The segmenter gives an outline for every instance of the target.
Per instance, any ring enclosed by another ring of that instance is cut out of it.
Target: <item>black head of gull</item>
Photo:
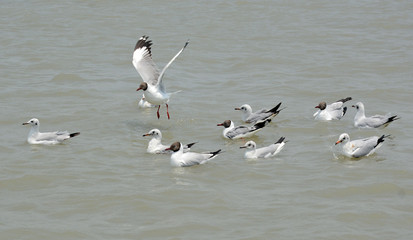
[[[226,120],[222,123],[217,124],[217,126],[225,126],[223,127],[227,128],[231,126],[231,120]]]
[[[181,146],[180,142],[176,142],[172,143],[170,147],[164,150],[173,150],[171,151],[175,152],[179,151]]]
[[[324,110],[325,109],[327,105],[326,102],[320,102],[319,105],[318,105],[314,108],[319,108],[320,110]]]

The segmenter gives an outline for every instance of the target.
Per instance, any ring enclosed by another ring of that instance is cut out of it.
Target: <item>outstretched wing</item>
[[[158,83],[158,79],[160,75],[159,71],[156,65],[152,60],[151,49],[152,41],[148,40],[148,36],[142,36],[138,41],[135,46],[133,54],[133,58],[132,62],[135,68],[142,78],[144,82],[152,85],[156,85]]]
[[[174,56],[162,70],[159,76],[158,77],[157,81],[159,81],[160,88],[162,89],[164,88],[163,85],[162,80],[166,70],[172,63],[183,51],[185,49],[189,42],[189,39],[185,44],[183,48]]]

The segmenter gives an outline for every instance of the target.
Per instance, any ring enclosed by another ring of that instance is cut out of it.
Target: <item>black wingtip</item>
[[[282,103],[281,101],[279,104],[278,104],[273,108],[267,111],[267,112],[271,112],[277,114],[283,109],[278,110],[280,107]]]
[[[352,98],[350,97],[346,97],[348,98],[341,99],[336,102],[343,102],[344,103],[350,100],[352,100]]]
[[[186,148],[191,148],[193,145],[197,143],[198,142],[192,142],[194,143],[190,143],[186,145],[188,147]]]
[[[255,124],[254,127],[257,129],[265,127],[267,124],[271,122],[271,119],[266,119],[265,121],[261,121]]]
[[[390,123],[396,120],[400,119],[401,118],[396,115],[393,116],[389,118],[388,119],[384,124],[386,126]]]
[[[285,137],[281,137],[276,143],[275,141],[275,144],[282,143],[285,139]]]
[[[75,132],[77,133],[72,133],[69,135],[70,137],[71,138],[79,135],[81,133],[79,132]]]
[[[346,105],[344,108],[343,106],[343,115],[342,115],[343,117],[346,113],[347,109]]]
[[[221,149],[218,150],[213,152],[211,152],[209,153],[213,155],[211,157],[215,156],[221,152]]]
[[[145,35],[141,37],[138,41],[135,46],[134,51],[137,49],[145,47],[147,48],[150,55],[151,55],[151,48],[152,42],[150,39],[148,42],[148,36],[145,36]]]
[[[183,48],[186,48],[189,43],[190,40],[188,39],[185,44]]]
[[[377,141],[377,143],[375,147],[377,147],[380,143],[384,142],[384,139],[391,136],[390,134],[388,135],[382,135]]]

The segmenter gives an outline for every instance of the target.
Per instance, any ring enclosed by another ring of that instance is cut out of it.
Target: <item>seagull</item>
[[[146,102],[145,96],[143,93],[142,97],[139,102],[138,105],[141,108],[150,108],[157,107],[157,106],[152,104],[147,101]]]
[[[167,150],[172,150],[173,152],[171,156],[171,160],[170,162],[173,167],[190,167],[190,166],[203,164],[216,157],[221,151],[221,149],[218,150],[213,152],[205,153],[186,152],[186,154],[183,150],[182,143],[178,142],[174,142]]]
[[[375,115],[370,117],[366,117],[365,115],[364,104],[360,102],[359,102],[354,105],[351,107],[355,107],[357,111],[354,120],[354,125],[355,127],[364,128],[383,128],[385,127],[393,121],[400,119],[397,115],[392,115],[389,113],[385,115]]]
[[[343,104],[348,101],[353,99],[350,97],[346,97],[348,98],[341,99],[333,103],[327,105],[326,102],[321,102],[314,108],[319,108],[319,110],[313,114],[316,120],[340,120],[345,114],[347,110],[347,107],[343,107]]]
[[[271,118],[261,122],[259,122],[252,126],[243,126],[243,125],[235,127],[234,123],[230,120],[226,120],[222,123],[216,125],[218,126],[224,126],[223,135],[226,138],[231,139],[244,138],[249,137],[253,135],[264,127],[270,122],[271,122]]]
[[[150,103],[158,106],[157,117],[160,118],[159,111],[161,104],[165,104],[167,109],[167,115],[169,120],[170,118],[168,107],[168,103],[170,96],[174,93],[167,93],[163,84],[162,80],[166,70],[172,63],[183,51],[190,41],[187,41],[184,46],[168,63],[162,70],[161,73],[155,64],[152,59],[151,49],[152,41],[148,40],[148,36],[142,36],[138,41],[135,46],[132,63],[144,81],[139,85],[137,91],[142,90],[145,92],[146,100]]]
[[[281,101],[278,105],[273,108],[269,110],[265,109],[262,109],[253,113],[252,110],[251,106],[247,104],[245,104],[240,107],[235,108],[235,110],[240,110],[242,113],[242,120],[246,123],[252,123],[254,124],[260,121],[265,121],[266,119],[270,119],[276,116],[282,109],[278,110],[281,104]]]
[[[149,142],[147,149],[148,154],[149,153],[156,154],[161,154],[172,153],[172,151],[168,151],[165,149],[169,148],[169,146],[163,145],[161,142],[162,138],[162,134],[160,130],[158,129],[152,129],[147,133],[143,135],[143,137],[150,136],[152,136],[152,138]],[[185,145],[183,150],[186,152],[190,151],[190,148],[197,142],[193,142],[195,143],[192,143]]]
[[[349,157],[357,158],[365,156],[368,156],[374,153],[383,143],[385,138],[391,136],[389,135],[382,135],[381,137],[375,136],[369,137],[367,138],[350,141],[350,136],[346,133],[342,133],[344,134],[341,134],[338,140],[335,144],[335,145],[340,144],[342,151],[343,154]]]
[[[65,140],[76,136],[80,134],[80,132],[72,133],[70,133],[66,131],[61,131],[49,132],[41,133],[39,132],[39,128],[40,124],[38,119],[34,118],[33,118],[27,122],[23,123],[23,125],[30,125],[31,127],[27,140],[28,144],[56,144],[61,143]]]
[[[249,159],[266,158],[272,157],[279,153],[284,147],[285,143],[286,143],[285,138],[286,137],[281,137],[278,141],[268,146],[260,148],[256,148],[256,143],[253,141],[248,141],[245,145],[240,147],[241,148],[246,148],[247,150],[244,155],[244,157]]]

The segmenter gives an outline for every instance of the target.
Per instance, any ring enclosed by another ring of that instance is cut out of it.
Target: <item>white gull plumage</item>
[[[138,101],[138,106],[141,108],[150,108],[157,107],[157,106],[152,104],[147,101],[146,102],[145,95],[143,94],[139,102]]]
[[[206,163],[217,156],[221,151],[221,149],[218,150],[213,152],[204,153],[186,152],[186,154],[183,150],[182,143],[178,142],[174,142],[167,150],[171,150],[173,151],[170,162],[171,166],[176,167],[187,167],[195,165],[205,164]]]
[[[400,119],[397,115],[393,115],[389,113],[385,115],[376,115],[368,117],[365,116],[365,111],[364,104],[360,102],[359,102],[354,105],[351,107],[355,107],[357,111],[356,114],[354,118],[354,125],[355,127],[364,128],[383,128],[385,127],[393,121]]]
[[[157,154],[165,154],[172,153],[172,151],[165,150],[171,146],[163,145],[162,142],[162,134],[160,130],[155,128],[155,129],[150,130],[148,133],[144,134],[143,133],[143,137],[152,136],[152,138],[149,142],[148,144],[147,151],[148,153]],[[192,143],[191,143],[184,146],[184,152],[186,152],[190,151],[190,149],[195,143],[196,142]]]
[[[154,105],[158,105],[157,117],[160,117],[159,111],[161,104],[165,104],[167,109],[167,115],[169,120],[170,118],[168,107],[168,102],[170,97],[174,93],[167,93],[162,80],[166,70],[172,63],[183,51],[190,41],[187,41],[184,46],[168,63],[162,70],[161,73],[152,58],[151,49],[152,41],[148,40],[148,36],[142,36],[138,41],[135,46],[132,63],[142,78],[143,82],[139,86],[137,91],[142,90],[145,92],[146,101]]]
[[[285,137],[281,137],[278,141],[268,146],[259,148],[256,148],[256,143],[253,141],[249,141],[243,146],[239,148],[244,148],[248,149],[245,152],[244,157],[248,159],[266,158],[273,157],[276,155],[283,149],[286,142]]]
[[[253,135],[264,127],[270,122],[271,122],[271,118],[261,122],[259,122],[252,126],[242,126],[244,125],[239,126],[235,126],[233,122],[230,120],[226,120],[222,123],[217,124],[217,126],[224,126],[223,135],[223,137],[230,139],[245,138],[249,137]]]
[[[377,149],[381,147],[383,143],[385,138],[391,136],[389,135],[382,135],[381,137],[375,136],[370,137],[362,139],[359,139],[351,141],[349,135],[346,133],[344,133],[340,135],[338,141],[334,144],[336,145],[340,145],[342,154],[343,154],[348,157],[357,158],[365,156],[369,156],[374,153]]]
[[[62,143],[65,140],[76,136],[80,134],[79,132],[74,133],[70,133],[66,131],[62,131],[46,132],[43,133],[39,132],[40,123],[38,119],[34,118],[22,124],[25,125],[30,125],[31,127],[27,140],[28,143],[33,144],[46,144],[46,145]]]
[[[262,109],[252,113],[252,109],[250,105],[246,104],[243,105],[239,107],[235,108],[235,110],[238,110],[242,112],[242,120],[247,123],[252,123],[254,124],[260,121],[263,121],[267,119],[271,119],[277,115],[283,109],[279,109],[281,105],[281,102],[271,109]]]
[[[321,102],[314,108],[319,108],[319,110],[313,114],[313,118],[314,116],[316,120],[328,120],[326,121],[333,120],[340,120],[345,114],[347,110],[347,107],[343,107],[344,103],[352,99],[351,97],[346,97],[348,98],[341,99],[335,102],[330,104],[326,104],[326,102]]]

